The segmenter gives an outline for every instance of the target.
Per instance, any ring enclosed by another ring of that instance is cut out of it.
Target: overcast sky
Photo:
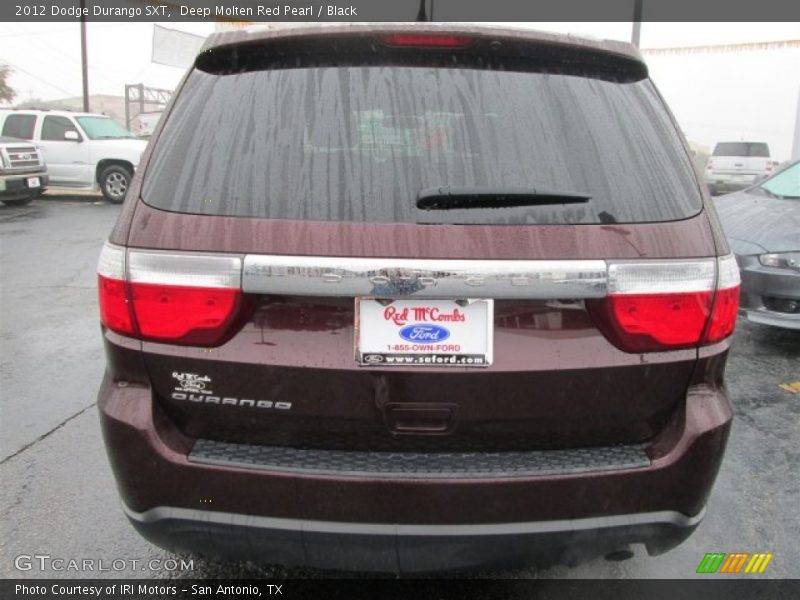
[[[687,136],[695,142],[712,147],[717,141],[744,139],[769,142],[774,159],[789,159],[800,91],[800,48],[793,49],[646,56],[652,77],[666,99]],[[10,81],[20,101],[36,98],[48,100],[81,95],[79,23],[0,23],[0,62],[10,63],[14,71]],[[151,63],[152,23],[88,23],[89,93],[123,95],[125,83],[141,83],[154,87],[172,88],[184,73],[182,69]],[[641,34],[642,49],[788,40],[800,40],[800,23],[643,23]],[[539,29],[630,41],[631,23],[515,23]],[[161,23],[166,27],[203,35],[211,33],[215,26],[210,23]]]

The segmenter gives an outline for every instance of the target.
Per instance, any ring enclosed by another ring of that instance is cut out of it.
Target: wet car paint
[[[3,238],[2,269],[11,285],[3,286],[2,351],[13,368],[2,373],[3,388],[18,390],[2,397],[4,453],[0,462],[0,503],[5,530],[0,545],[0,575],[11,578],[64,577],[63,571],[15,571],[13,557],[42,549],[55,556],[95,556],[107,559],[194,559],[194,570],[173,572],[136,570],[70,573],[71,578],[147,577],[160,579],[265,577],[277,579],[332,576],[331,572],[306,569],[288,569],[262,562],[219,561],[169,553],[149,544],[133,530],[120,509],[117,491],[102,444],[93,392],[105,361],[97,334],[97,323],[84,309],[95,301],[94,272],[98,245],[121,208],[65,196],[60,201],[38,200],[25,209],[0,208],[0,233]],[[726,458],[710,498],[711,509],[696,533],[680,547],[660,557],[650,557],[635,545],[633,559],[617,564],[598,559],[576,567],[533,568],[508,571],[469,571],[461,575],[472,578],[617,578],[709,577],[695,574],[695,568],[709,548],[753,548],[777,553],[762,578],[798,577],[798,565],[783,558],[799,553],[800,523],[794,474],[800,460],[794,432],[799,404],[796,395],[779,386],[799,379],[795,365],[800,356],[800,340],[796,332],[760,326],[740,319],[730,356],[727,380],[736,414]],[[67,356],[59,339],[49,334],[41,345],[28,317],[35,313],[42,324],[56,324],[63,334],[86,343],[75,344]],[[35,273],[29,268],[32,248],[48,258]],[[478,588],[465,592],[464,598],[481,598],[486,595]],[[40,291],[62,289],[69,297],[56,296]],[[41,378],[42,364],[48,364],[48,378]],[[57,394],[52,391],[53,380],[61,382]],[[63,330],[64,323],[72,323],[75,329]],[[36,360],[26,360],[26,348]]]

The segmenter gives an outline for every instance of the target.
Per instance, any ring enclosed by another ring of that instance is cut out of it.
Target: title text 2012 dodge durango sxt
[[[101,320],[109,365],[98,396],[104,437],[126,514],[142,535],[164,548],[293,565],[406,572],[543,561],[573,563],[640,543],[655,555],[680,544],[701,521],[728,437],[732,414],[722,378],[738,303],[738,271],[680,134],[636,51],[628,45],[498,28],[415,24],[338,26],[218,34],[206,43],[156,131],[98,266]]]

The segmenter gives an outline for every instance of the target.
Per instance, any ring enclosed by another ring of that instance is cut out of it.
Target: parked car
[[[770,157],[770,153],[768,145],[762,142],[721,142],[716,145],[711,157],[707,160],[705,175],[705,179],[711,194],[716,195],[725,191],[731,191],[743,189],[771,174],[774,168],[774,163]]]
[[[131,180],[147,142],[138,139],[120,124],[105,115],[52,110],[0,110],[0,130],[2,134],[32,141],[39,147],[47,163],[51,185],[87,189],[100,189],[107,200],[113,203],[121,203],[125,197]]]
[[[742,288],[740,308],[750,321],[763,324],[792,329],[800,329],[800,161],[796,161],[762,182],[743,191],[720,197],[716,201],[717,209],[741,270]]]
[[[338,26],[227,33],[210,37],[160,123],[98,265],[101,328],[108,360],[98,399],[103,434],[126,514],[142,536],[165,548],[229,557],[338,569],[408,572],[552,561],[571,564],[606,553],[624,556],[630,544],[644,544],[651,555],[665,552],[689,536],[701,520],[724,452],[733,412],[724,387],[724,367],[737,312],[739,273],[681,136],[632,45],[511,29],[418,23]]]
[[[42,192],[46,188],[48,181],[48,175],[46,167],[38,148],[25,140],[0,135],[0,201],[9,206],[18,206],[27,204]]]

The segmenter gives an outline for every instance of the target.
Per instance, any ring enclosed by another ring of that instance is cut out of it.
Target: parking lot
[[[0,411],[0,577],[263,577],[322,576],[326,573],[287,570],[249,563],[222,563],[194,558],[193,570],[141,567],[150,560],[170,557],[141,539],[123,516],[102,443],[94,399],[105,367],[96,305],[95,270],[99,249],[121,208],[92,195],[50,194],[22,208],[0,207],[1,295],[0,352],[2,356]],[[727,371],[729,389],[735,405],[736,417],[725,461],[710,500],[706,518],[688,542],[663,556],[651,558],[638,546],[632,559],[622,562],[594,561],[576,568],[565,567],[497,573],[473,573],[469,576],[604,578],[613,577],[691,578],[706,552],[769,552],[775,555],[763,577],[800,577],[800,427],[800,394],[785,385],[800,380],[800,333],[757,326],[740,319]],[[69,559],[138,560],[137,567],[105,571],[69,572],[33,569],[21,571],[15,567],[15,557],[36,554]]]

